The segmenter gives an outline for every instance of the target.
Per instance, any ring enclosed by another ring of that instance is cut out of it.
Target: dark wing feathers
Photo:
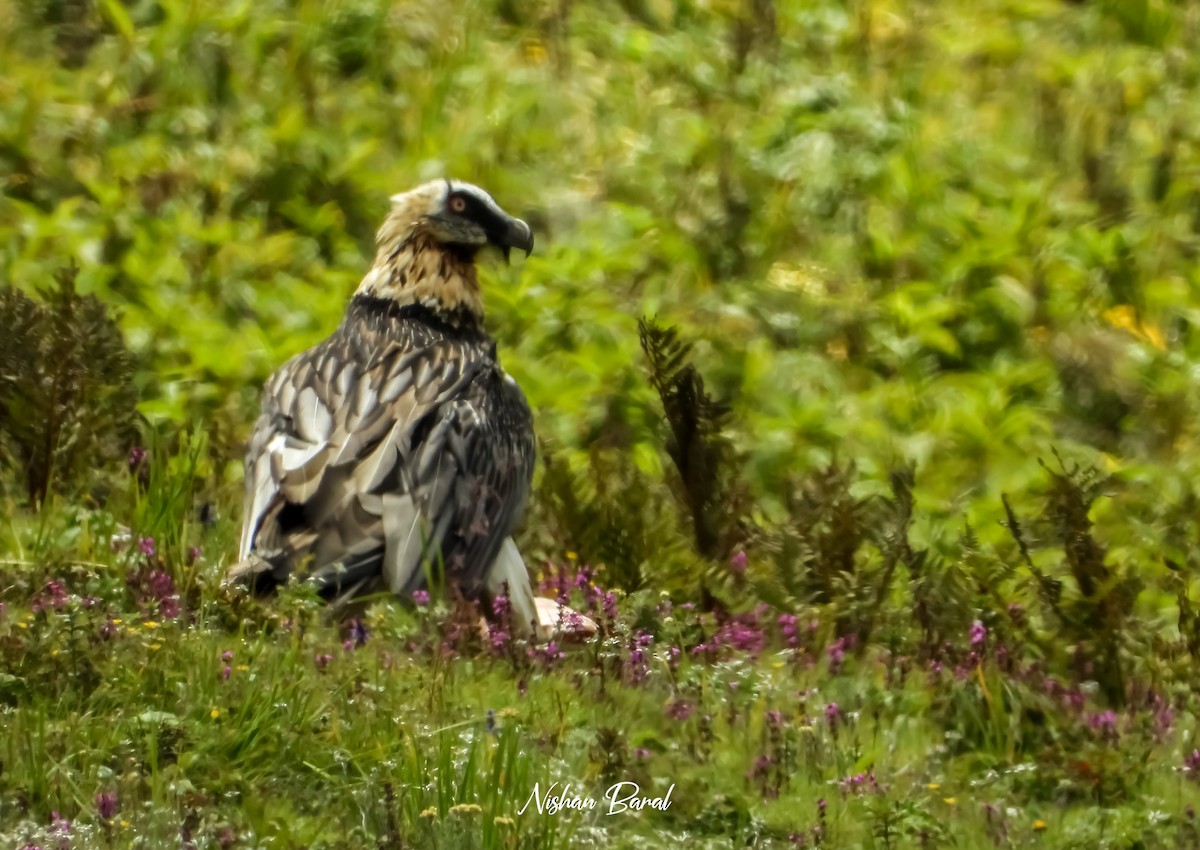
[[[480,592],[501,545],[521,516],[532,475],[534,446],[530,415],[522,394],[495,364],[493,345],[483,335],[459,336],[412,318],[356,315],[353,311],[331,339],[291,360],[269,380],[247,459],[246,517],[240,555],[244,572],[267,573],[275,582],[300,569],[338,599],[384,588],[403,595],[424,586],[427,569],[441,564],[458,587],[472,596]]]

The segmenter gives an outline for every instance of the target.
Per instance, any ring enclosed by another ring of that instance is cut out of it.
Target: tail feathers
[[[515,628],[523,635],[535,634],[539,618],[533,595],[528,571],[520,553],[511,537],[507,537],[504,541],[487,577],[487,588],[493,594],[506,593],[512,609],[512,617]]]

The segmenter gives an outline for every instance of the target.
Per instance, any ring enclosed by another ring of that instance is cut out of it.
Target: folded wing
[[[239,564],[231,570],[231,577],[254,576],[259,584],[280,583],[296,570],[316,581],[324,594],[340,601],[384,588],[402,596],[426,585],[428,572],[444,570],[446,578],[468,596],[478,596],[505,539],[521,516],[529,486],[535,447],[525,400],[482,348],[444,337],[381,345],[360,331],[338,335],[287,363],[269,383],[246,463],[246,509]]]

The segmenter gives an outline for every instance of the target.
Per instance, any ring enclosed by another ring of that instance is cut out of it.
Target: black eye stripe
[[[486,230],[501,229],[506,225],[493,209],[478,198],[467,192],[458,191],[450,194],[447,204],[452,212],[477,223]],[[456,201],[462,201],[465,205],[462,210],[453,210]]]
[[[456,192],[450,195],[449,203],[453,206],[457,204],[461,204],[461,214],[476,219],[482,214],[486,212],[486,208],[479,202],[479,200],[468,193],[462,192]]]

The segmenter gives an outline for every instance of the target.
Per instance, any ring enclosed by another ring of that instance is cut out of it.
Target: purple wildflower
[[[738,576],[743,576],[746,570],[748,558],[744,550],[740,550],[732,556],[730,560],[730,569]]]
[[[358,617],[350,619],[348,633],[348,641],[352,641],[355,647],[360,647],[366,644],[369,637],[369,631]]]
[[[221,681],[228,681],[231,675],[231,667],[226,664],[220,674]]]
[[[318,670],[325,670],[333,660],[333,655],[328,653],[318,653],[314,658],[314,664]]]
[[[130,471],[138,471],[147,458],[147,450],[139,446],[135,446],[130,450],[127,461]]]
[[[539,662],[548,669],[554,666],[556,662],[565,656],[555,641],[550,641],[545,646],[532,648],[528,649],[528,656],[532,659]]]
[[[669,703],[664,712],[668,718],[679,722],[686,721],[693,713],[695,709],[695,705],[683,700],[676,700]]]
[[[854,795],[859,794],[866,790],[878,791],[878,787],[873,770],[863,772],[844,778],[839,781],[839,787],[843,795],[852,794]]]
[[[830,702],[825,707],[824,712],[825,718],[830,727],[831,733],[836,737],[837,732],[841,715],[840,706],[835,702]]]
[[[718,648],[715,644],[709,642],[705,642],[697,645],[691,649],[691,655],[695,658],[701,658],[709,660],[714,660],[716,656]]]
[[[498,652],[503,651],[508,644],[510,639],[509,633],[494,624],[489,624],[489,637],[492,649]]]
[[[719,646],[728,646],[736,651],[755,655],[759,654],[765,646],[766,638],[758,624],[758,617],[752,613],[737,617],[725,624],[714,637],[712,643]]]
[[[1013,665],[1009,650],[1005,644],[999,644],[995,650],[995,659],[998,666],[1006,672],[1012,672]]]
[[[759,754],[755,759],[746,775],[747,779],[754,780],[762,780],[767,776],[774,761],[771,756],[764,754]]]
[[[583,625],[583,618],[579,613],[568,608],[565,612],[564,623],[568,631],[576,631],[581,629]]]
[[[985,626],[978,620],[974,620],[969,631],[970,646],[973,648],[978,648],[982,646],[986,640],[988,632]]]
[[[60,581],[53,580],[48,582],[42,592],[36,597],[31,606],[32,610],[36,613],[46,609],[58,610],[66,606],[69,600],[69,596],[65,587]]]
[[[652,751],[647,748],[641,747],[636,747],[633,751],[634,758],[639,761],[644,761],[649,759],[652,755]]]
[[[617,605],[617,598],[615,594],[611,592],[606,592],[603,597],[602,607],[605,615],[610,621],[616,621],[618,612]]]
[[[642,683],[646,678],[648,673],[648,655],[647,651],[653,641],[653,636],[639,629],[630,640],[630,653],[625,666],[627,680],[634,684]]]
[[[1174,713],[1170,706],[1164,703],[1155,711],[1153,725],[1155,738],[1160,741],[1166,738],[1173,726],[1174,717]]]
[[[99,817],[104,820],[109,820],[118,813],[119,807],[116,792],[107,791],[98,793],[95,798],[95,804]]]
[[[795,648],[799,644],[798,620],[795,614],[785,613],[778,616],[778,623],[780,631],[786,645],[791,648]]]
[[[153,537],[142,537],[139,542],[139,551],[148,558],[154,558],[157,554],[155,541]]]
[[[1195,749],[1184,759],[1184,768],[1188,773],[1188,778],[1195,782],[1200,783],[1200,749]]]
[[[835,673],[839,671],[844,660],[847,646],[847,640],[843,637],[839,637],[834,642],[827,650],[827,654],[829,661],[830,672]]]
[[[1118,717],[1112,710],[1105,710],[1103,712],[1092,714],[1087,718],[1087,723],[1089,727],[1094,733],[1103,738],[1115,740],[1118,736],[1117,727]]]
[[[412,596],[415,604],[419,606],[426,606],[430,601],[430,595],[427,590],[420,589],[413,591]]]
[[[134,593],[140,606],[144,609],[151,609],[146,613],[154,613],[164,619],[172,619],[178,616],[180,612],[179,598],[172,577],[166,572],[148,565],[129,576],[127,583]]]

